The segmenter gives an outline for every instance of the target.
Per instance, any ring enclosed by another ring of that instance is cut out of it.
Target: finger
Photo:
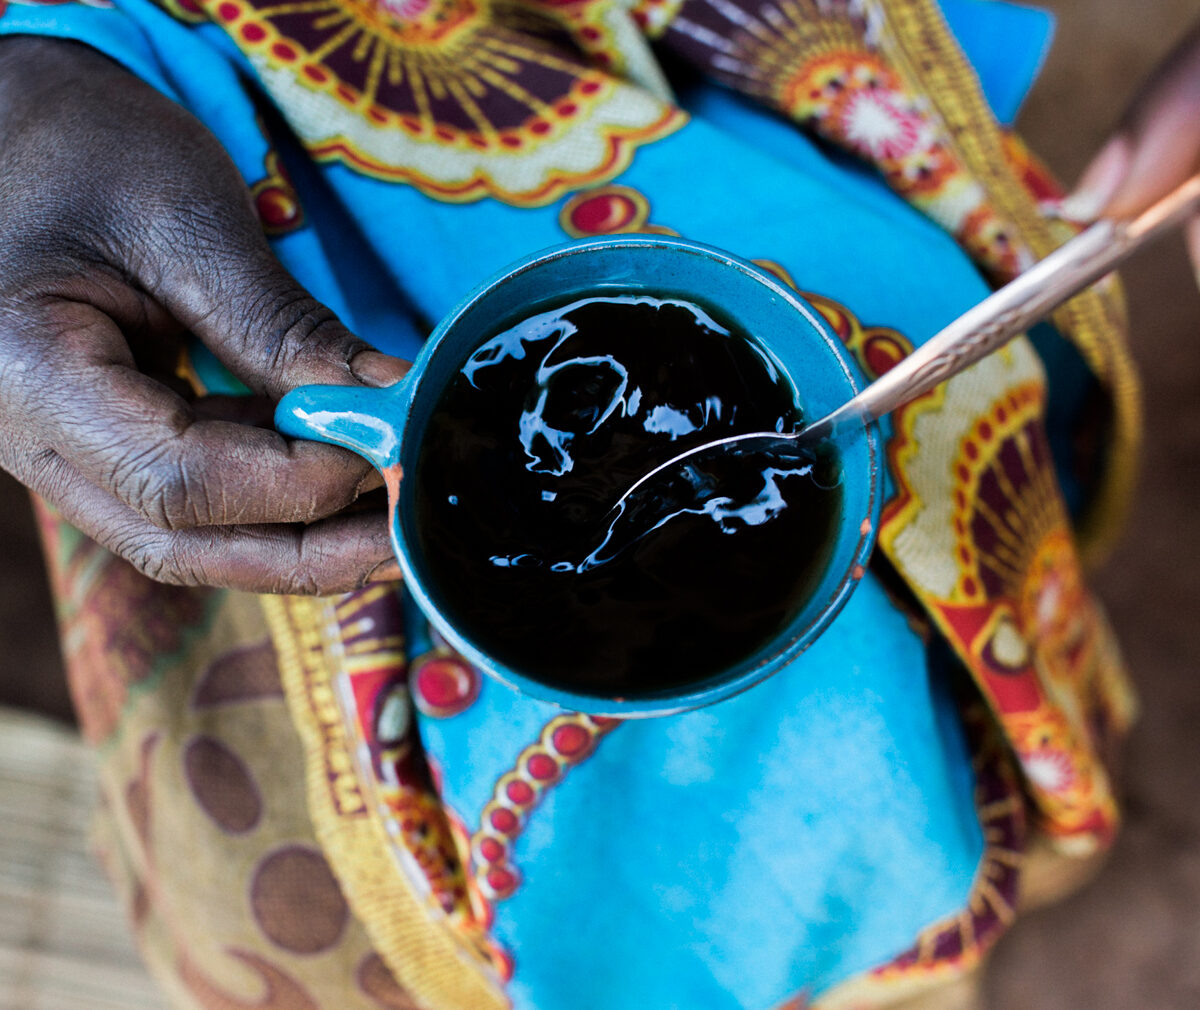
[[[268,397],[251,395],[209,395],[192,400],[189,405],[201,420],[220,420],[274,431],[274,415],[275,405]],[[356,485],[358,497],[382,487],[384,483],[382,475],[369,465],[366,472]]]
[[[202,420],[186,402],[149,378],[120,365],[96,365],[82,372],[74,397],[80,413],[64,421],[60,410],[51,443],[92,481],[105,488],[152,523],[166,529],[239,524],[309,522],[341,511],[378,480],[370,463],[350,452],[320,443],[301,440],[289,441],[275,431],[225,420]]]
[[[408,363],[377,351],[346,328],[334,313],[298,284],[271,252],[249,200],[248,190],[216,142],[214,170],[230,177],[214,188],[227,198],[202,205],[186,203],[159,211],[170,216],[163,226],[171,237],[171,250],[151,249],[149,260],[143,255],[140,269],[154,296],[252,390],[277,399],[296,386],[309,383],[387,386],[399,381],[408,370]]]
[[[407,374],[409,363],[377,351],[349,331],[330,310],[304,291],[274,258],[263,243],[263,247],[243,250],[241,262],[226,262],[210,275],[184,278],[182,284],[159,295],[223,364],[252,390],[278,400],[286,392],[303,384],[358,384],[376,387],[390,386]]]
[[[1127,217],[1138,213],[1191,176],[1200,164],[1200,27],[1199,23],[1144,85],[1127,112],[1115,138],[1095,160],[1066,207],[1091,204],[1111,217]]]
[[[352,452],[315,442],[286,440],[275,431],[220,419],[207,420],[180,396],[131,367],[118,329],[100,313],[75,307],[43,313],[37,322],[44,334],[53,334],[56,356],[54,382],[10,383],[2,391],[7,410],[38,425],[31,433],[76,467],[89,481],[107,490],[154,525],[167,529],[220,525],[306,522],[334,514],[378,482],[370,465]]]
[[[1073,192],[1062,201],[1060,208],[1063,217],[1083,223],[1090,223],[1098,218],[1110,202],[1127,177],[1133,158],[1133,148],[1130,138],[1123,134],[1118,134],[1107,142],[1085,170]]]
[[[155,527],[110,494],[86,480],[76,467],[52,453],[45,453],[33,489],[55,505],[69,522],[152,579],[172,584],[216,586],[254,592],[323,595],[350,591],[380,577],[392,579],[396,568],[387,534],[387,517],[382,513],[338,517],[309,525],[238,526],[170,531]]]

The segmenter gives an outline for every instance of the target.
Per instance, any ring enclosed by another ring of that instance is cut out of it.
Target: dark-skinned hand
[[[347,451],[311,442],[286,440],[269,428],[272,401],[302,383],[388,385],[401,377],[407,365],[370,349],[297,284],[273,256],[262,234],[246,185],[215,137],[190,114],[100,54],[76,43],[15,37],[0,40],[0,466],[59,509],[72,524],[155,580],[269,592],[333,593],[395,574],[383,509],[342,511],[380,482],[367,463]],[[181,343],[192,333],[257,395],[192,398],[172,375]]]

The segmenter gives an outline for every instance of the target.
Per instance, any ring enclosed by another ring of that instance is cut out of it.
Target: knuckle
[[[222,300],[229,318],[224,328],[233,355],[246,364],[251,376],[246,380],[261,391],[278,397],[282,391],[276,386],[287,377],[297,380],[331,382],[350,378],[349,361],[360,351],[369,348],[366,343],[349,332],[330,309],[287,278],[280,276],[277,266],[266,268],[255,278],[253,266],[247,266],[240,276],[227,275],[221,284],[230,295]]]
[[[40,447],[29,453],[25,460],[25,468],[29,477],[24,482],[39,493],[44,499],[56,504],[64,497],[69,479],[64,470],[62,457],[55,451],[47,447]]]
[[[320,537],[313,535],[308,527],[301,531],[290,564],[281,571],[276,591],[294,595],[317,596],[327,593],[329,584],[328,569],[337,559],[336,554],[330,550]]]
[[[177,470],[164,460],[139,460],[135,461],[124,461],[113,474],[113,485],[122,499],[139,514],[159,528],[169,531],[172,527],[173,514],[180,494],[177,484]]]
[[[134,445],[118,431],[111,437],[94,439],[92,446],[93,465],[103,483],[122,501],[156,527],[170,531],[212,523],[213,496],[208,487],[213,467],[207,455],[197,452],[192,427],[196,417],[189,408],[181,408],[177,413],[156,418],[156,431]],[[140,414],[134,420],[145,420]]]
[[[70,485],[69,476],[65,471],[62,458],[52,449],[40,443],[27,441],[18,437],[8,437],[0,442],[0,469],[8,473],[47,502],[57,504],[65,498]],[[7,434],[12,435],[11,429]]]
[[[140,453],[125,457],[114,466],[111,476],[111,483],[119,497],[144,518],[158,528],[168,531],[192,527],[202,523],[208,511],[203,481],[195,479],[184,464],[172,453],[159,447],[152,455]]]
[[[274,371],[287,368],[334,334],[337,321],[333,312],[306,293],[299,290],[280,294],[263,293],[250,301],[248,315],[255,325],[251,326],[256,354]]]
[[[172,534],[164,531],[142,529],[123,530],[110,540],[109,549],[133,566],[139,573],[156,582],[179,585],[198,585],[190,566],[180,565]]]
[[[306,596],[318,596],[323,594],[323,584],[312,571],[301,571],[299,572],[291,573],[277,580],[277,587],[273,591],[277,593]]]

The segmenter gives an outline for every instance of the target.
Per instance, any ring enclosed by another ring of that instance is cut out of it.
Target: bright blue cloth
[[[688,715],[622,724],[538,806],[512,852],[524,879],[514,896],[497,904],[494,938],[516,958],[511,996],[517,1010],[716,1010],[771,1007],[802,991],[812,995],[896,955],[926,926],[963,908],[983,850],[969,757],[947,686],[930,673],[925,648],[870,572],[843,612],[814,647],[775,677],[739,697]],[[767,257],[784,265],[801,288],[834,298],[867,323],[895,327],[918,343],[987,293],[985,284],[949,236],[885,189],[874,175],[818,147],[789,125],[722,90],[704,85],[682,97],[695,118],[679,132],[640,149],[619,181],[648,195],[654,222],[749,258]],[[379,181],[338,164],[317,165],[276,137],[309,223],[273,242],[281,262],[355,330],[384,350],[411,358],[425,330],[481,279],[530,251],[564,241],[556,204],[530,210],[487,199],[465,204],[441,203],[408,186]],[[0,32],[51,34],[85,41],[108,53],[196,114],[222,141],[249,183],[262,177],[266,149],[247,88],[255,70],[216,26],[183,27],[145,0],[118,0],[117,9],[11,4],[0,20]],[[487,681],[476,703],[452,720],[422,719],[421,736],[441,774],[445,801],[467,825],[476,825],[495,784],[555,711]],[[949,22],[978,57],[989,99],[1002,119],[1013,114],[1045,48],[1049,24],[1042,16],[976,0],[945,0]]]
[[[1007,125],[1013,122],[1028,90],[1036,79],[1045,61],[1053,36],[1053,19],[1049,13],[1035,8],[993,0],[938,0],[943,15],[979,78],[985,97],[998,121]]]

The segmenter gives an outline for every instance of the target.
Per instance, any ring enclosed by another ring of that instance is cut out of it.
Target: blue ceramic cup
[[[409,591],[447,641],[481,670],[523,692],[573,710],[625,718],[668,714],[712,703],[739,692],[779,670],[811,644],[836,615],[861,576],[874,541],[879,509],[879,446],[873,427],[839,434],[843,481],[841,509],[825,570],[805,604],[770,643],[716,674],[671,690],[617,699],[565,690],[493,660],[472,639],[470,629],[448,623],[415,527],[415,487],[401,475],[414,473],[425,430],[443,392],[473,352],[504,324],[516,322],[522,312],[542,311],[559,295],[562,303],[584,295],[640,293],[695,301],[754,337],[791,384],[804,417],[815,420],[858,392],[856,373],[843,347],[815,310],[772,275],[723,251],[685,240],[653,236],[619,236],[580,242],[533,254],[475,289],[434,331],[403,381],[391,387],[307,386],[292,391],[278,404],[275,426],[286,435],[329,442],[359,452],[382,472],[389,490],[391,539]]]

